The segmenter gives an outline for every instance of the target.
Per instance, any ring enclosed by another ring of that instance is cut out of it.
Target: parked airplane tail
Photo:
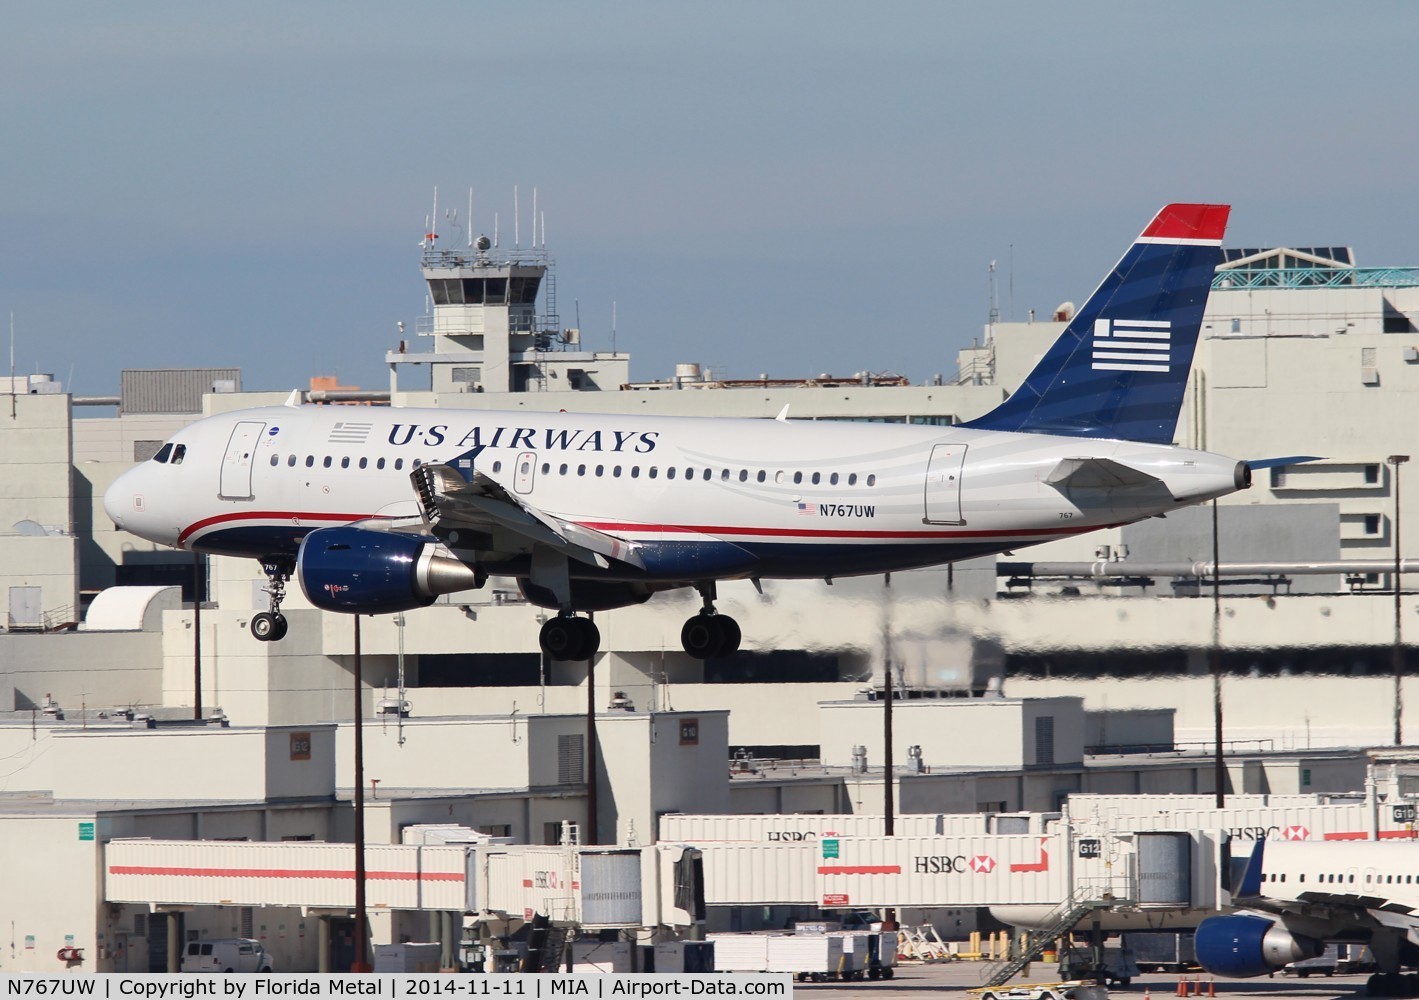
[[[995,410],[964,425],[980,429],[1123,439],[1168,445],[1172,441],[1215,268],[1221,261],[1221,242],[1230,209],[1226,205],[1171,204],[1160,211],[1076,315],[1021,386]]]

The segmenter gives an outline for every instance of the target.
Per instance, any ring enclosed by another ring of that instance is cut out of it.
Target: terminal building
[[[583,844],[652,845],[671,814],[881,814],[883,786],[882,694],[897,694],[891,760],[896,809],[911,814],[1053,815],[1075,794],[1213,794],[1214,665],[1221,674],[1227,792],[1238,795],[1362,796],[1375,766],[1364,751],[1419,731],[1419,693],[1404,683],[1419,630],[1419,596],[1400,542],[1405,515],[1419,527],[1413,414],[1419,411],[1419,268],[1358,268],[1348,247],[1230,249],[1215,279],[1177,442],[1245,459],[1320,456],[1269,470],[1245,491],[1207,508],[956,566],[879,577],[722,586],[719,604],[744,626],[741,652],[721,660],[694,661],[681,651],[677,631],[696,598],[666,593],[642,606],[597,614],[604,645],[593,664],[548,664],[536,645],[541,611],[504,579],[399,616],[361,619],[361,707],[371,842],[401,846],[407,829],[444,822],[518,845],[560,844],[573,823]],[[0,840],[33,857],[102,871],[104,844],[137,837],[176,841],[350,842],[356,638],[351,619],[314,610],[293,588],[283,609],[293,627],[282,642],[255,642],[247,625],[267,601],[255,563],[161,549],[112,528],[100,505],[107,485],[200,415],[284,401],[288,391],[247,391],[236,369],[125,372],[118,398],[76,399],[45,375],[0,380],[0,446],[8,485],[0,495],[0,586],[8,599],[0,637],[0,734],[12,765],[0,802]],[[580,332],[561,323],[546,248],[511,251],[480,242],[463,251],[427,246],[421,262],[432,308],[387,361],[388,390],[312,389],[311,403],[750,416],[954,424],[988,411],[1019,383],[1071,314],[1067,303],[1049,321],[989,324],[953,374],[921,384],[865,371],[844,377],[731,379],[688,362],[662,381],[632,382],[627,354],[580,351]],[[290,968],[339,967],[348,909],[296,900],[286,909],[113,896],[100,874],[73,887],[87,916],[39,888],[0,905],[23,929],[25,969],[51,969],[70,936],[90,949],[87,970],[163,968],[191,936],[256,936]],[[378,943],[455,937],[452,918],[393,907],[371,927]],[[711,927],[749,927],[750,899],[710,907]],[[428,390],[400,387],[409,369],[428,369]],[[774,904],[808,910],[820,899],[801,892]]]

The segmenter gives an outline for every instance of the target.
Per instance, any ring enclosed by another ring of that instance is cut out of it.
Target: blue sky
[[[1083,299],[1157,207],[1173,199],[1232,202],[1229,244],[1353,244],[1361,264],[1419,264],[1416,193],[1419,6],[1408,3],[924,3],[762,2],[104,3],[8,4],[0,44],[0,312],[15,315],[17,369],[52,372],[81,394],[115,393],[121,367],[241,366],[247,388],[303,387],[314,373],[383,388],[383,353],[425,308],[417,246],[437,185],[442,205],[465,208],[473,187],[476,229],[491,230],[494,211],[510,243],[514,184],[520,187],[525,245],[534,186],[556,267],[564,325],[579,301],[585,347],[610,349],[612,307],[637,379],[667,377],[677,361],[701,361],[730,376],[897,371],[918,380],[953,371],[955,351],[980,333],[988,312],[987,264],[997,259],[1000,307],[1007,317]]]

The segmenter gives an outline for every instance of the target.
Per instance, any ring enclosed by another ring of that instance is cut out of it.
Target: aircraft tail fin
[[[1172,441],[1215,268],[1222,261],[1221,242],[1231,207],[1223,205],[1171,204],[1161,210],[1115,266],[1018,389],[997,408],[963,426],[982,429],[1119,439],[1165,444]]]

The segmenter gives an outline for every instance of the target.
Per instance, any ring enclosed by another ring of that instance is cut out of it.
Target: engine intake
[[[486,580],[486,573],[443,552],[437,543],[416,536],[350,527],[339,527],[316,530],[305,536],[299,550],[295,575],[307,599],[319,609],[355,614],[388,614],[430,605],[437,596],[481,587]]]
[[[1237,978],[1248,978],[1264,975],[1282,968],[1289,963],[1319,956],[1324,950],[1323,943],[1313,938],[1297,935],[1270,919],[1256,915],[1233,914],[1206,918],[1198,925],[1194,941],[1197,962],[1209,973]]]

